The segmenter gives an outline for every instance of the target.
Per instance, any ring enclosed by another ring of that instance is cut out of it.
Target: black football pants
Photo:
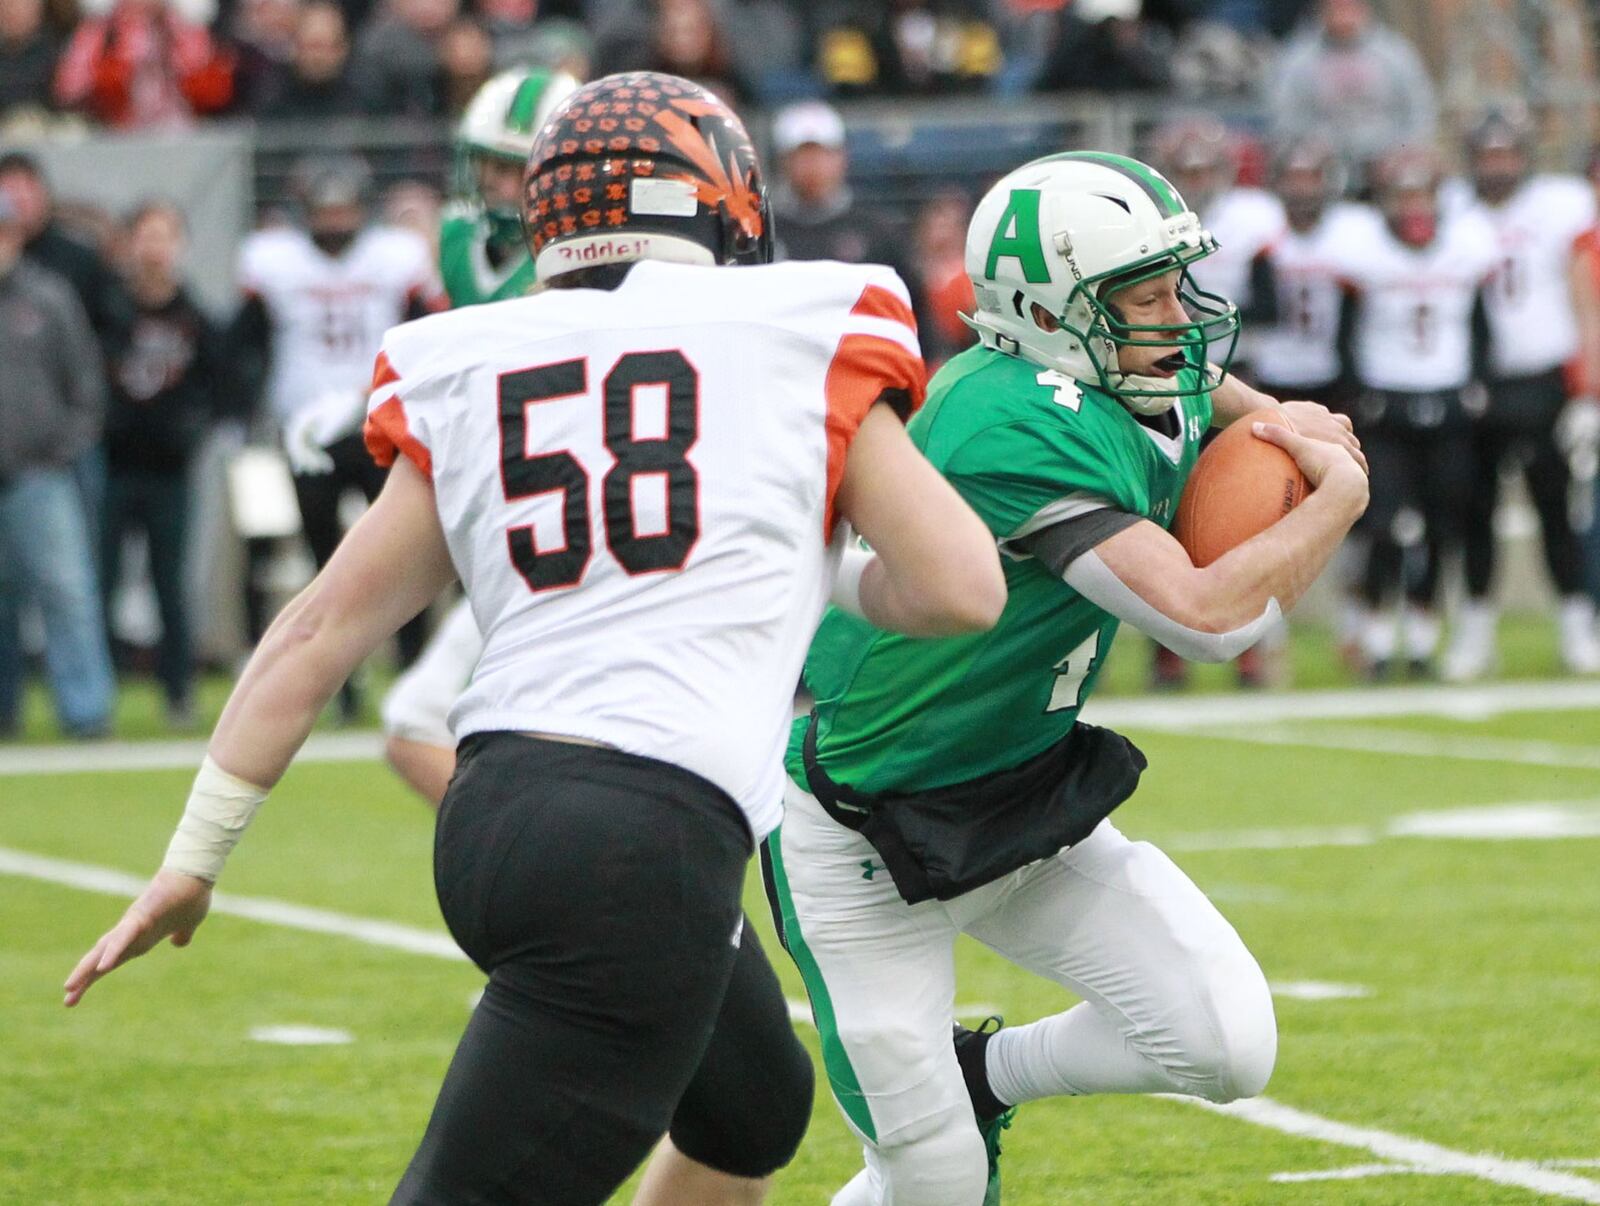
[[[1486,599],[1492,590],[1496,556],[1493,523],[1501,465],[1513,456],[1521,468],[1539,518],[1545,559],[1556,590],[1565,597],[1583,590],[1583,557],[1579,538],[1573,529],[1569,510],[1570,468],[1555,440],[1555,428],[1566,401],[1566,388],[1560,369],[1543,374],[1504,380],[1491,385],[1488,411],[1473,424],[1474,481],[1464,524],[1465,575],[1468,593],[1476,600]]]
[[[676,766],[612,751],[494,732],[467,738],[437,823],[434,870],[441,907],[452,934],[490,979],[451,1064],[422,1143],[392,1202],[450,1206],[493,1203],[581,1206],[604,1203],[668,1131],[684,1154],[724,1171],[754,1178],[777,1170],[797,1148],[810,1113],[813,1069],[792,1031],[780,987],[740,912],[741,890],[753,844],[734,802],[708,782]]]

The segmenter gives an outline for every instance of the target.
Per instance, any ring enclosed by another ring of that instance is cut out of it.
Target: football
[[[1288,424],[1274,413],[1268,412],[1241,418],[1222,431],[1200,455],[1182,495],[1172,531],[1197,566],[1204,567],[1283,517],[1303,500],[1310,485],[1288,452],[1253,435],[1252,421]]]

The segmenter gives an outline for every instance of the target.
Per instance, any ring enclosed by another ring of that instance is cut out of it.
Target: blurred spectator
[[[856,205],[847,181],[848,164],[843,121],[832,107],[820,101],[802,101],[778,111],[773,121],[772,142],[779,161],[780,177],[772,192],[777,259],[863,262],[878,258],[880,238],[870,217]]]
[[[1472,186],[1471,209],[1494,230],[1498,262],[1484,295],[1489,341],[1486,409],[1472,420],[1474,483],[1464,526],[1464,563],[1467,594],[1442,666],[1445,677],[1461,682],[1487,674],[1495,661],[1497,612],[1493,599],[1497,545],[1494,525],[1503,468],[1520,469],[1540,521],[1545,561],[1560,601],[1557,617],[1559,654],[1570,673],[1600,673],[1600,646],[1593,635],[1594,605],[1584,589],[1583,554],[1569,514],[1570,468],[1558,434],[1568,397],[1565,367],[1580,347],[1573,296],[1574,242],[1596,222],[1595,197],[1577,176],[1532,173],[1533,125],[1521,111],[1504,110],[1487,113],[1470,131],[1466,143]]]
[[[1393,146],[1429,144],[1435,132],[1436,110],[1434,87],[1416,50],[1404,36],[1376,21],[1368,0],[1320,0],[1317,23],[1288,43],[1267,88],[1268,108],[1277,141],[1316,135],[1326,136],[1345,159],[1355,184],[1364,184],[1368,163]]]
[[[441,40],[439,51],[440,59],[440,75],[439,92],[444,114],[454,119],[459,117],[478,90],[492,74],[494,59],[494,43],[480,22],[464,17],[452,23]]]
[[[13,116],[20,110],[46,110],[52,105],[51,85],[58,49],[54,39],[45,25],[43,0],[0,0],[0,122]]]
[[[120,128],[185,125],[197,114],[214,114],[228,107],[233,95],[233,58],[214,43],[206,28],[183,19],[162,0],[118,0],[107,16],[84,19],[76,28],[60,60],[55,80],[56,100],[64,107],[77,109],[101,123]]]
[[[291,63],[277,71],[264,91],[254,115],[267,120],[302,120],[351,116],[362,112],[362,98],[355,85],[350,68],[350,51],[343,10],[329,0],[312,0],[299,11]]]
[[[912,235],[912,261],[908,266],[907,283],[912,294],[922,352],[930,373],[976,340],[973,331],[961,320],[961,313],[971,313],[975,304],[972,283],[965,266],[966,232],[973,208],[970,199],[959,191],[946,191],[928,200],[918,213]]]
[[[938,94],[986,89],[998,78],[1003,62],[999,32],[983,17],[983,6],[974,0],[887,0],[886,4],[853,7],[822,32],[818,42],[817,70],[831,90],[841,95],[895,95]]]
[[[16,733],[23,665],[16,618],[23,603],[37,603],[44,619],[46,668],[62,730],[76,737],[98,737],[109,731],[113,686],[83,499],[71,466],[98,438],[105,405],[98,351],[85,314],[66,281],[23,257],[26,234],[15,203],[0,189],[0,393],[0,734]]]
[[[29,154],[13,152],[0,156],[0,192],[10,197],[25,238],[25,255],[35,263],[65,278],[83,307],[100,344],[103,361],[113,358],[119,351],[132,323],[133,305],[124,284],[97,249],[66,233],[55,214],[55,201],[40,164]]]
[[[156,672],[163,689],[170,726],[186,728],[193,719],[194,654],[187,594],[186,546],[191,507],[189,466],[226,392],[225,360],[216,328],[183,286],[180,269],[187,241],[183,216],[173,204],[157,202],[144,205],[129,218],[127,272],[138,315],[124,353],[109,365],[111,388],[105,435],[108,470],[105,517],[102,525],[101,576],[109,632],[125,534],[137,528],[144,534],[161,623]]]
[[[1141,18],[1141,0],[1076,0],[1057,13],[1035,85],[1038,90],[1113,92],[1152,91],[1165,89],[1171,80],[1172,34]]]
[[[235,17],[232,47],[235,59],[234,76],[234,109],[251,114],[259,113],[273,87],[293,57],[301,10],[300,0],[244,0]]]
[[[597,70],[602,74],[622,70],[654,70],[683,76],[706,86],[735,106],[749,99],[750,92],[735,63],[720,22],[721,12],[713,7],[711,0],[651,0],[649,14],[639,13],[635,19],[620,22],[603,38],[597,52]]]
[[[383,331],[443,305],[429,245],[412,231],[369,225],[371,174],[363,160],[349,154],[302,159],[292,171],[293,187],[305,225],[258,231],[241,247],[238,278],[246,296],[233,328],[231,340],[240,355],[266,358],[266,391],[271,413],[283,434],[306,540],[319,569],[327,563],[344,532],[339,505],[348,491],[374,500],[386,476],[366,452],[359,429]],[[409,663],[426,641],[426,617],[418,617],[399,631],[402,661]],[[253,589],[246,594],[253,639],[266,623],[264,600]],[[358,712],[358,693],[348,683],[339,696],[342,714],[349,720]]]
[[[1495,234],[1481,213],[1441,213],[1439,168],[1430,148],[1399,148],[1380,160],[1373,175],[1380,207],[1338,245],[1338,272],[1357,293],[1352,372],[1361,390],[1354,418],[1371,470],[1371,503],[1363,521],[1371,541],[1361,594],[1367,610],[1359,644],[1368,671],[1376,679],[1402,664],[1414,675],[1429,674],[1441,631],[1436,613],[1443,557],[1455,554],[1473,487],[1468,391],[1483,375],[1485,354],[1482,290],[1496,263]],[[1401,605],[1399,624],[1387,610],[1397,594]]]
[[[459,12],[460,0],[388,0],[380,15],[362,30],[357,38],[354,68],[368,110],[375,114],[420,117],[438,116],[442,111],[439,89],[441,70],[440,45]]]

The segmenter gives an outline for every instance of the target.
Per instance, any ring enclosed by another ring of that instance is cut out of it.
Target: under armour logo
[[[875,862],[870,858],[861,861],[859,865],[864,869],[862,877],[865,880],[872,880],[875,872],[886,869],[884,865]]]

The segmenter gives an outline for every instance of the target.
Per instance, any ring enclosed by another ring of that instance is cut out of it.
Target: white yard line
[[[215,893],[211,906],[211,913],[240,917],[268,924],[340,937],[415,954],[466,962],[466,957],[445,932],[314,908],[274,899]],[[0,847],[0,874],[13,875],[128,899],[140,894],[148,882],[146,878],[104,867],[58,859]]]
[[[1282,723],[1287,715],[1295,720],[1356,720],[1418,715],[1480,721],[1506,712],[1574,711],[1600,707],[1600,681],[1501,683],[1463,687],[1434,686],[1254,694],[1222,694],[1091,700],[1084,717],[1094,723],[1180,732],[1229,726]],[[198,766],[207,745],[203,739],[173,741],[117,741],[98,743],[0,748],[0,776],[155,769],[190,769]],[[369,761],[382,757],[382,735],[375,732],[313,734],[296,759],[303,762]],[[1576,747],[1556,747],[1557,754]]]
[[[1357,720],[1399,716],[1434,716],[1463,720],[1482,720],[1507,712],[1571,711],[1600,707],[1600,681],[1562,681],[1463,686],[1431,686],[1249,694],[1234,693],[1125,699],[1093,699],[1085,706],[1085,719],[1097,724],[1182,731],[1217,726],[1277,723],[1286,719]]]
[[[1327,749],[1383,755],[1600,770],[1600,749],[1568,743],[1408,733],[1372,728],[1340,728],[1329,730],[1295,727],[1227,728],[1209,725],[1182,729],[1183,735],[1208,740]],[[1306,719],[1296,714],[1294,720]]]
[[[0,776],[90,772],[109,773],[138,770],[197,769],[207,750],[206,739],[173,741],[121,741],[0,748]],[[295,758],[297,762],[335,763],[373,761],[382,758],[384,738],[380,732],[312,734]]]
[[[1219,1105],[1194,1098],[1175,1098],[1189,1104],[1296,1137],[1363,1150],[1382,1159],[1408,1166],[1398,1170],[1471,1177],[1578,1202],[1600,1204],[1600,1182],[1544,1167],[1540,1163],[1458,1151],[1425,1141],[1373,1128],[1354,1126],[1290,1107],[1267,1098],[1257,1098]]]

